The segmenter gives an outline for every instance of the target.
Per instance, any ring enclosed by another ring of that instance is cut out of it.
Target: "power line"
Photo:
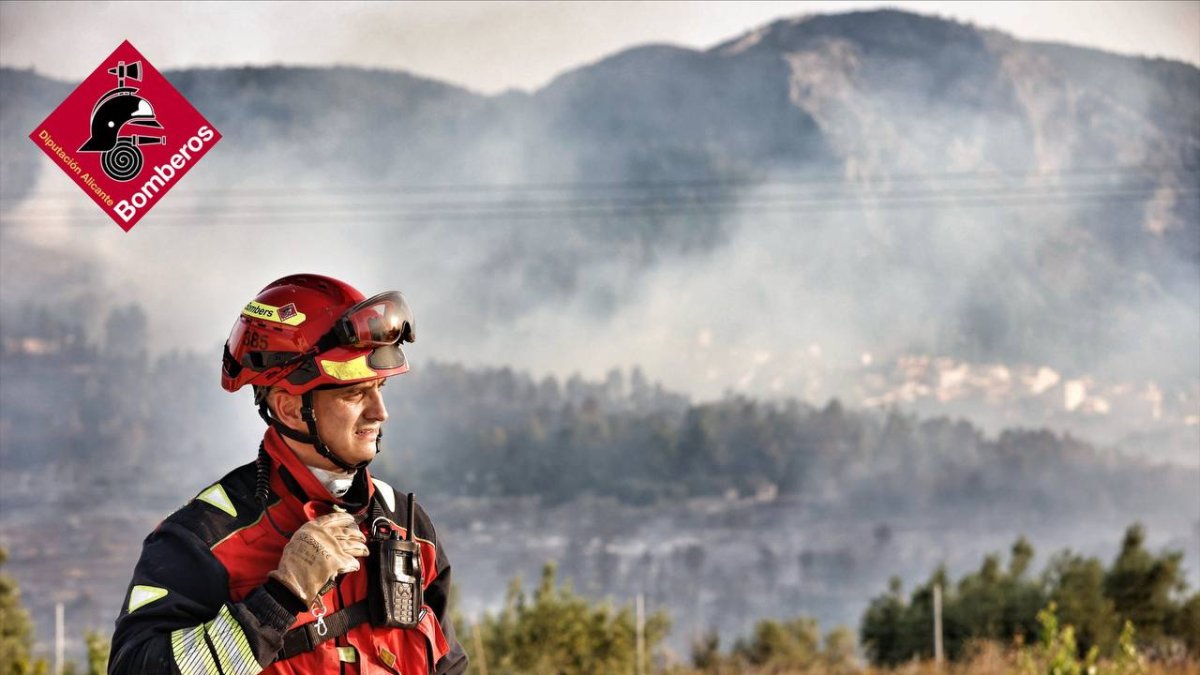
[[[573,197],[546,199],[512,198],[488,202],[455,200],[418,202],[391,201],[375,202],[360,199],[351,204],[317,202],[316,206],[325,206],[336,210],[339,214],[383,208],[429,217],[451,214],[480,207],[489,207],[487,214],[522,213],[530,209],[539,210],[547,206],[562,207],[564,211],[584,208],[615,209],[650,209],[673,208],[679,205],[706,207],[736,206],[742,208],[799,199],[798,204],[840,202],[855,204],[883,204],[914,199],[933,199],[952,200],[985,197],[1062,196],[1144,195],[1148,199],[1162,186],[1152,183],[1124,183],[1119,185],[1053,184],[996,187],[940,188],[922,188],[899,191],[834,191],[787,193],[773,193],[757,191],[749,195],[725,192],[701,194],[676,194],[624,197]],[[296,203],[295,198],[281,204],[264,204],[261,199],[253,203],[254,208],[237,207],[231,200],[223,201],[218,209],[249,214],[256,212],[274,216],[302,206],[308,214],[314,205]],[[179,211],[194,211],[174,198],[165,213],[161,207],[157,212],[163,216]],[[1188,186],[1171,188],[1175,195],[1189,194],[1198,188]]]
[[[441,201],[405,202],[403,194],[359,195],[352,204],[340,204],[329,199],[339,194],[323,188],[295,188],[285,195],[286,203],[274,204],[260,198],[249,208],[236,204],[257,191],[230,189],[218,207],[207,206],[214,200],[205,200],[201,211],[178,198],[155,210],[155,219],[181,223],[254,219],[254,224],[293,223],[320,219],[324,221],[349,221],[426,222],[481,221],[504,223],[546,219],[566,220],[659,218],[675,215],[725,216],[738,213],[751,216],[862,211],[961,208],[988,206],[1018,208],[1025,206],[1070,204],[1083,200],[1102,202],[1148,201],[1161,186],[1145,180],[1146,172],[1160,167],[1126,166],[1083,168],[1054,174],[1019,174],[1026,180],[1054,179],[1050,183],[985,186],[956,186],[919,185],[909,188],[880,190],[844,182],[813,192],[819,180],[792,182],[775,181],[753,184],[744,182],[678,181],[671,184],[674,188],[720,184],[725,189],[698,193],[662,190],[662,183],[623,184],[637,189],[632,195],[544,197],[493,193],[478,201],[451,195]],[[6,226],[64,220],[62,213],[35,210],[1,216]],[[937,174],[907,174],[908,179],[997,177],[995,173],[978,171]],[[1171,187],[1175,199],[1194,199],[1197,187]],[[53,201],[43,196],[22,202],[37,206]],[[316,198],[315,203],[297,203],[297,197]],[[1132,174],[1142,179],[1139,183],[1122,179]],[[367,190],[390,189],[390,186],[367,186]]]
[[[855,177],[841,174],[783,171],[747,177],[663,180],[584,181],[489,183],[400,183],[329,185],[316,186],[294,185],[271,187],[199,187],[188,190],[195,194],[247,195],[317,193],[356,194],[378,192],[393,194],[434,193],[466,194],[471,193],[614,190],[646,191],[705,187],[752,188],[770,184],[793,185],[855,184]],[[973,179],[1005,180],[1052,179],[1123,175],[1153,176],[1169,173],[1197,174],[1198,168],[1184,165],[1137,164],[1071,168],[1058,171],[1030,171],[1010,169],[983,170],[952,172],[916,172],[876,175],[868,184],[899,183],[937,180],[950,181]],[[0,193],[0,200],[8,200],[20,197],[15,192]],[[44,193],[48,197],[74,194],[69,190]]]
[[[814,200],[795,202],[758,202],[747,200],[722,203],[659,203],[641,205],[615,204],[603,209],[592,207],[549,209],[436,210],[418,211],[399,209],[372,210],[337,207],[324,210],[212,210],[208,212],[156,210],[153,217],[168,224],[215,226],[230,221],[253,220],[239,225],[260,226],[311,223],[347,225],[379,221],[395,224],[453,222],[477,222],[504,224],[551,219],[571,222],[582,220],[631,220],[678,215],[749,216],[777,216],[831,213],[850,211],[877,212],[883,210],[947,210],[982,207],[1015,209],[1038,206],[1069,206],[1090,203],[1104,204],[1143,203],[1153,196],[1143,191],[1108,191],[1082,191],[1027,195],[998,191],[962,196],[951,196],[931,194],[898,196],[873,200]],[[62,214],[34,213],[0,217],[7,228],[66,220]],[[1200,199],[1200,187],[1174,191],[1175,198],[1185,200]],[[63,222],[72,226],[85,226],[83,222]]]
[[[498,198],[469,199],[462,197],[417,201],[410,201],[399,195],[372,195],[356,197],[351,207],[369,204],[380,204],[394,208],[436,208],[440,211],[461,209],[465,207],[485,207],[511,209],[526,206],[574,206],[651,205],[662,201],[709,203],[729,202],[746,203],[802,197],[822,201],[842,199],[867,200],[920,196],[955,197],[971,197],[983,194],[1016,194],[1096,190],[1125,192],[1141,190],[1152,191],[1160,188],[1160,184],[1143,181],[1101,184],[1076,183],[1070,184],[1043,183],[1030,185],[945,187],[923,186],[899,190],[872,190],[854,186],[843,186],[821,190],[793,190],[790,185],[773,184],[741,192],[727,190],[690,193],[645,193],[626,196],[595,196],[579,195],[560,197],[505,196]],[[342,208],[335,193],[311,192],[296,194],[280,195],[278,200],[259,198],[252,200],[255,207],[275,209],[330,202]],[[172,208],[178,208],[194,203],[211,204],[213,199],[200,200],[196,196],[185,193],[171,200]],[[220,202],[226,208],[246,199],[247,195],[232,195]],[[32,206],[58,202],[45,198],[38,198],[22,202]]]

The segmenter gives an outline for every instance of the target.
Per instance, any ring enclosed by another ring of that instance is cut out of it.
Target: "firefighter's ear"
[[[301,416],[302,398],[297,395],[290,394],[279,388],[273,387],[267,395],[267,401],[274,417],[288,427],[303,432],[307,432],[307,426]]]

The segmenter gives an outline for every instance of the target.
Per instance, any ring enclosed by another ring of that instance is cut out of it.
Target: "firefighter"
[[[344,282],[313,274],[287,276],[268,285],[241,311],[225,346],[221,385],[231,393],[251,384],[257,409],[267,425],[257,460],[236,468],[163,521],[145,541],[114,631],[109,672],[246,675],[254,673],[464,673],[468,663],[447,614],[451,568],[428,515],[384,482],[370,475],[367,466],[378,452],[387,415],[381,391],[386,379],[409,370],[401,343],[415,341],[414,317],[402,294],[392,291],[368,298]],[[410,546],[420,605],[403,625],[388,620],[386,605],[378,600],[391,590],[368,543],[381,531],[401,534],[417,544]]]

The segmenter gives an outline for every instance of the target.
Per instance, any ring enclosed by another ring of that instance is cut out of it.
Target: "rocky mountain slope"
[[[5,311],[48,292],[75,303],[88,288],[119,283],[150,293],[128,270],[168,246],[179,246],[197,261],[227,259],[228,249],[263,250],[287,227],[302,260],[353,255],[345,239],[371,240],[378,249],[403,251],[406,281],[443,314],[444,357],[568,372],[583,362],[598,370],[632,359],[677,388],[706,396],[732,390],[883,401],[903,400],[900,377],[863,371],[902,370],[904,359],[947,358],[973,369],[1052,370],[1065,382],[1094,380],[1121,391],[1161,390],[1179,425],[1193,417],[1200,388],[1200,194],[1200,70],[1190,65],[1019,40],[974,26],[897,11],[885,10],[784,19],[703,51],[655,44],[634,48],[564,74],[539,91],[489,97],[397,72],[275,67],[170,72],[167,77],[225,134],[222,145],[155,214],[162,242],[97,248],[82,224],[103,223],[88,203],[62,213],[63,193],[33,193],[37,179],[53,169],[24,136],[71,88],[25,71],[0,70],[1,299]],[[517,354],[494,335],[523,341],[546,335],[550,320],[553,343]],[[368,277],[395,274],[387,260],[370,258]],[[620,339],[579,346],[600,332]],[[95,270],[90,283],[77,284],[81,269]],[[50,244],[46,233],[73,223]],[[192,326],[173,345],[201,334]]]

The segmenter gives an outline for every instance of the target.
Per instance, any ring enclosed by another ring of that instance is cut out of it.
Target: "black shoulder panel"
[[[174,523],[191,531],[208,545],[212,546],[234,532],[251,524],[260,517],[261,509],[254,499],[256,480],[256,464],[252,462],[233,470],[216,483],[205,488],[184,506],[168,517],[165,522]]]

